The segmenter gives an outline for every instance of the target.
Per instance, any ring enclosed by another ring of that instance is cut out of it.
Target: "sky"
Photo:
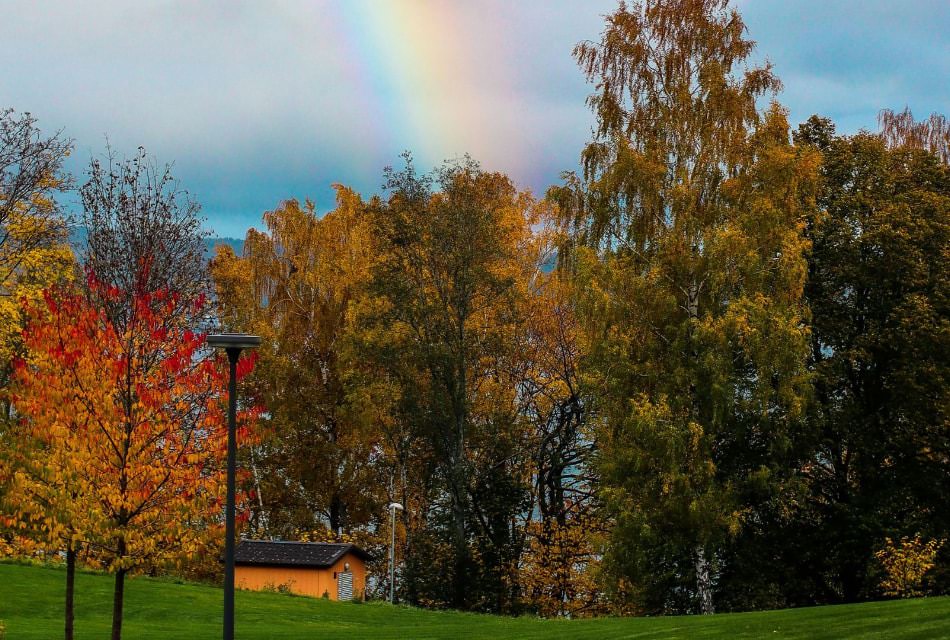
[[[0,105],[34,113],[44,131],[61,131],[76,142],[68,167],[81,179],[90,157],[103,155],[107,141],[119,155],[132,155],[141,144],[161,163],[172,162],[174,175],[202,205],[207,224],[219,236],[240,237],[283,200],[311,198],[321,212],[333,208],[333,183],[345,183],[367,196],[381,191],[383,166],[398,163],[401,151],[411,150],[421,170],[468,152],[487,169],[504,171],[520,186],[540,194],[566,170],[576,169],[579,152],[590,136],[592,117],[584,102],[590,90],[570,54],[580,40],[597,39],[617,0],[261,0],[85,0],[81,1],[5,0],[0,30]],[[785,87],[778,99],[788,108],[793,126],[815,112],[833,118],[842,134],[875,128],[879,109],[911,107],[918,118],[950,110],[950,0],[734,0],[758,46],[754,58],[772,62]]]

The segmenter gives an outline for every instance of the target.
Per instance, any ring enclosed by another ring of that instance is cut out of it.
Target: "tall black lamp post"
[[[241,351],[246,348],[253,348],[259,345],[262,340],[257,335],[233,334],[212,334],[207,337],[207,342],[210,347],[225,349],[230,363],[228,420],[227,479],[226,520],[226,538],[223,635],[224,640],[234,640],[234,631],[235,517],[235,478],[236,456],[236,407],[237,399],[236,376],[236,367]]]

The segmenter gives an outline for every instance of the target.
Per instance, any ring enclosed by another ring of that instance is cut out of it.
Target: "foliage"
[[[23,302],[38,303],[44,288],[71,278],[73,266],[72,252],[66,244],[68,217],[64,215],[56,199],[57,195],[70,188],[71,180],[62,168],[73,144],[59,133],[46,137],[39,129],[35,118],[28,113],[20,114],[8,109],[0,111],[0,382],[7,385],[12,361],[21,351],[20,335],[23,319]],[[9,399],[4,394],[1,398],[5,420],[10,417]],[[6,427],[0,425],[0,437],[6,432]]]
[[[205,337],[180,328],[174,311],[180,303],[175,294],[162,292],[135,295],[129,321],[120,330],[88,297],[69,291],[46,294],[45,310],[35,309],[23,337],[29,356],[16,367],[15,405],[32,438],[47,450],[31,459],[16,474],[25,501],[17,515],[24,526],[35,524],[48,533],[66,534],[91,546],[93,559],[116,574],[116,616],[113,636],[120,634],[124,575],[130,571],[174,562],[203,550],[208,540],[221,535],[218,514],[222,500],[227,432],[218,399],[224,392],[224,377],[218,361],[198,357]],[[114,291],[99,291],[97,295],[115,301],[124,294]]]
[[[595,138],[582,152],[583,177],[566,173],[566,184],[549,192],[560,206],[566,238],[562,262],[576,274],[580,313],[591,342],[586,368],[588,384],[600,415],[597,439],[602,498],[615,523],[607,560],[617,585],[629,580],[638,603],[648,611],[712,610],[718,558],[762,495],[779,490],[783,471],[778,464],[789,445],[807,393],[805,308],[801,300],[805,274],[803,222],[810,209],[817,154],[791,147],[785,115],[777,104],[760,114],[756,100],[780,85],[768,66],[737,71],[753,51],[740,16],[724,0],[652,1],[621,7],[609,17],[600,42],[578,44],[574,55],[597,91],[588,101],[596,117]]]
[[[874,552],[883,537],[917,533],[939,539],[950,536],[946,497],[950,479],[947,452],[947,430],[950,399],[950,315],[948,287],[950,280],[950,169],[931,153],[904,147],[891,149],[877,136],[866,134],[838,137],[830,121],[813,118],[800,130],[799,141],[819,148],[823,155],[819,204],[825,213],[810,223],[808,232],[813,244],[806,295],[812,311],[810,368],[815,372],[815,404],[809,418],[817,432],[811,460],[802,470],[808,487],[801,497],[802,508],[788,532],[804,544],[800,557],[787,560],[819,599],[853,601],[876,593]]]
[[[537,269],[537,249],[530,229],[536,206],[529,194],[519,193],[505,175],[483,171],[472,159],[447,164],[430,175],[417,175],[408,156],[405,170],[387,170],[388,199],[371,202],[369,209],[377,257],[371,285],[372,298],[361,308],[360,353],[377,368],[374,377],[389,389],[391,419],[385,426],[386,451],[392,462],[393,494],[408,509],[402,514],[407,527],[405,589],[410,602],[444,602],[453,606],[497,610],[510,606],[512,596],[505,579],[519,553],[521,539],[513,517],[522,511],[527,492],[522,460],[527,432],[517,405],[519,329],[530,279]],[[433,550],[450,554],[434,561]]]
[[[290,580],[283,583],[275,584],[271,582],[265,583],[260,590],[265,592],[278,593],[286,595],[293,595],[293,586],[295,582],[294,580]]]
[[[884,140],[891,148],[905,148],[925,150],[934,154],[945,164],[950,164],[950,123],[944,115],[934,112],[927,120],[916,122],[909,107],[900,113],[887,109],[881,111],[878,118]]]
[[[924,542],[919,535],[912,538],[904,536],[897,542],[888,537],[883,547],[874,553],[875,557],[881,562],[886,574],[881,584],[885,594],[905,598],[923,595],[921,588],[925,574],[936,565],[934,561],[938,551],[946,541],[932,539]]]
[[[376,463],[379,436],[378,413],[371,399],[351,383],[355,364],[345,351],[353,322],[353,308],[363,294],[374,259],[358,195],[339,186],[335,210],[318,219],[313,204],[288,201],[264,216],[265,231],[249,230],[241,258],[224,247],[211,263],[222,320],[230,328],[256,332],[263,337],[256,373],[248,379],[246,393],[269,410],[262,422],[263,441],[251,451],[257,504],[251,525],[263,535],[288,536],[293,529],[309,529],[326,522],[332,530],[351,529],[375,521],[382,508],[381,487],[385,487]]]
[[[593,435],[587,428],[588,411],[579,376],[579,365],[583,346],[571,282],[562,270],[534,276],[523,331],[523,346],[519,354],[521,373],[519,400],[521,412],[532,424],[533,432],[529,442],[533,483],[532,507],[541,521],[553,519],[561,526],[565,525],[569,513],[588,512],[595,507],[596,478],[592,474],[590,459],[594,448]]]
[[[195,303],[207,299],[208,283],[204,248],[211,231],[203,229],[199,205],[179,185],[171,173],[170,164],[160,168],[140,146],[136,156],[119,161],[110,149],[104,161],[94,158],[90,162],[87,180],[79,190],[82,202],[81,221],[88,233],[81,257],[84,267],[95,274],[95,282],[99,284],[88,291],[116,328],[122,330],[132,322],[136,304],[141,302],[141,296],[162,291],[176,292],[176,296],[160,301],[167,314],[169,304],[174,303],[173,316],[179,318],[186,316],[193,326],[202,322],[203,306]]]
[[[604,527],[588,516],[581,515],[565,519],[563,524],[554,519],[531,522],[527,527],[528,543],[519,574],[519,584],[528,606],[544,617],[562,616],[573,618],[605,613],[608,609],[606,596],[599,587],[600,550],[596,544]]]

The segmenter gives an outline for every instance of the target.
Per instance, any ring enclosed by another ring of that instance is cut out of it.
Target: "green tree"
[[[815,406],[812,418],[819,435],[811,462],[804,468],[811,500],[796,534],[816,550],[803,556],[802,564],[817,583],[811,588],[820,598],[852,600],[875,595],[874,552],[886,539],[917,534],[942,540],[950,531],[947,500],[950,489],[950,453],[947,436],[950,423],[950,212],[950,170],[938,156],[902,143],[890,149],[883,137],[866,133],[838,138],[830,121],[814,117],[799,129],[799,142],[820,148],[824,158],[819,202],[824,213],[808,229],[813,243],[806,294],[813,314],[810,359],[815,376]]]
[[[579,305],[592,344],[585,370],[601,424],[597,438],[602,497],[614,523],[607,561],[617,583],[624,586],[644,610],[713,610],[717,559],[754,505],[756,491],[768,494],[780,481],[780,465],[807,393],[805,308],[802,301],[805,272],[803,226],[818,155],[791,147],[784,111],[776,104],[762,114],[756,100],[780,86],[770,68],[743,67],[753,49],[740,16],[723,0],[651,0],[621,7],[609,17],[600,42],[578,44],[574,55],[597,91],[588,99],[596,117],[595,138],[582,152],[583,176],[567,175],[566,185],[549,193],[561,208],[569,239],[562,260],[578,277]]]
[[[528,481],[524,471],[526,425],[519,415],[516,364],[527,286],[537,266],[531,227],[535,204],[529,194],[518,192],[506,176],[485,171],[469,159],[446,165],[431,175],[418,175],[409,161],[404,171],[387,171],[388,198],[370,205],[378,258],[372,278],[373,302],[364,314],[363,348],[394,389],[388,440],[394,467],[394,494],[402,492],[409,532],[404,584],[410,601],[498,611],[509,606],[513,591],[508,579],[522,544],[514,515],[523,511]]]

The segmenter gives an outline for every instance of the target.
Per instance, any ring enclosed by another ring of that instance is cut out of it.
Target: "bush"
[[[882,580],[881,585],[886,595],[900,597],[911,597],[924,595],[922,588],[925,574],[934,566],[937,553],[946,540],[930,540],[924,543],[918,535],[913,538],[903,537],[897,543],[890,538],[886,538],[884,547],[875,553],[876,558],[880,561],[887,576]]]

